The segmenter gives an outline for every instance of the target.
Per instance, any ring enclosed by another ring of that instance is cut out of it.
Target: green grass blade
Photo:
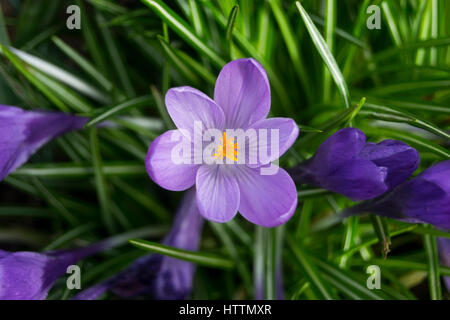
[[[89,127],[97,124],[119,114],[123,112],[131,109],[136,108],[147,106],[154,102],[152,98],[148,95],[125,101],[115,106],[108,107],[98,111],[98,114],[90,120],[85,124],[85,127]]]
[[[336,21],[336,4],[335,0],[326,0],[325,23],[325,35],[324,39],[331,54],[333,55],[334,51],[334,44],[335,42],[334,37]],[[330,100],[331,94],[331,76],[327,66],[324,66],[323,71],[323,100],[326,101]]]
[[[295,37],[292,29],[289,24],[288,19],[280,6],[281,2],[277,0],[270,0],[269,3],[271,7],[273,13],[278,24],[290,57],[293,63],[295,69],[304,88],[304,91],[307,96],[308,101],[312,101],[310,81],[307,74],[306,68],[303,62],[304,60],[301,53],[299,46],[297,45],[298,41]]]
[[[436,241],[435,237],[431,235],[424,235],[424,244],[427,255],[428,261],[428,269],[427,271],[428,275],[428,279],[430,294],[430,298],[433,300],[442,300],[442,293],[440,279],[439,264],[439,260],[437,248]]]
[[[351,103],[350,94],[346,83],[344,78],[333,56],[323,38],[320,33],[315,26],[308,14],[304,9],[300,3],[301,2],[296,1],[297,7],[315,46],[329,70],[332,75],[335,82],[341,95],[341,97],[346,108],[351,108]]]
[[[407,123],[411,125],[416,127],[421,128],[446,139],[450,139],[450,134],[444,130],[431,123],[416,116],[403,111],[398,110],[394,108],[367,103],[363,109],[359,114],[375,119],[394,122]]]
[[[310,281],[320,293],[324,299],[329,300],[333,299],[332,296],[320,275],[319,274],[317,268],[310,261],[306,256],[303,251],[295,242],[289,235],[287,241],[295,257],[302,267],[306,275]]]
[[[136,95],[135,91],[125,65],[125,61],[122,57],[111,31],[106,24],[106,20],[102,14],[97,13],[96,18],[99,25],[100,31],[106,45],[106,49],[111,59],[113,67],[115,70],[122,87],[126,94],[130,98],[135,97]]]
[[[52,39],[53,43],[62,51],[75,62],[79,65],[82,70],[83,70],[92,77],[92,79],[96,80],[98,84],[102,86],[106,91],[111,91],[114,85],[99,71],[88,61],[76,51],[59,38],[55,36]]]
[[[229,15],[227,23],[226,32],[226,40],[229,41],[232,39],[232,35],[234,28],[236,20],[239,10],[239,5],[236,4],[232,9]]]
[[[104,178],[102,162],[99,143],[96,128],[90,128],[90,140],[93,163],[94,170],[95,176],[95,182],[97,193],[98,198],[100,205],[103,222],[105,226],[110,233],[113,233],[115,228],[113,219],[111,213],[111,208],[109,203],[110,199],[108,193],[107,186]]]
[[[233,268],[233,262],[229,260],[215,255],[204,253],[180,249],[176,248],[153,242],[138,239],[128,240],[131,244],[141,249],[172,257],[178,259],[186,261],[195,263],[198,265],[215,268],[225,269],[229,269]]]
[[[178,35],[194,48],[199,51],[199,53],[203,54],[211,60],[216,66],[221,67],[225,64],[225,60],[224,60],[218,55],[193,32],[188,24],[178,15],[165,4],[159,0],[142,0],[142,2],[151,8],[163,21],[167,23],[169,27],[175,31]]]

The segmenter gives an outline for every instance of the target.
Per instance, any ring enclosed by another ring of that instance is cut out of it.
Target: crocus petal
[[[104,249],[107,244],[97,244],[71,251],[66,250],[43,253],[29,252],[13,252],[0,256],[0,300],[40,300],[45,299],[50,289],[56,280],[65,273],[68,266],[74,264],[80,259]]]
[[[449,188],[450,172],[450,159],[443,162],[433,165],[414,178],[403,183],[391,191],[377,198],[362,203],[345,210],[343,214],[345,216],[366,213],[371,213],[396,219],[412,223],[429,223],[438,228],[446,229],[450,229],[450,192]]]
[[[387,169],[382,167],[377,167],[376,165],[369,161],[358,159],[351,159],[340,165],[335,166],[334,171],[330,172],[323,176],[317,178],[321,186],[326,189],[339,193],[355,201],[370,199],[375,197],[389,190],[384,182],[387,174]]]
[[[448,161],[443,161],[436,164],[424,171],[419,175],[421,179],[425,179],[426,180],[434,183],[447,193],[450,194],[450,160],[446,160]]]
[[[384,140],[377,144],[373,143],[367,143],[361,151],[359,157],[362,159],[370,160],[380,167],[387,167],[387,172],[386,183],[390,189],[391,189],[408,179],[418,166],[420,158],[417,150],[400,141],[392,140]]]
[[[251,168],[242,166],[236,166],[238,173],[235,174],[239,177],[238,182],[241,197],[239,211],[246,219],[255,224],[266,227],[274,227],[282,224],[289,220],[295,211],[297,204],[297,193],[295,185],[293,181],[286,171],[274,165],[271,167],[275,172],[271,175],[261,175],[261,168]]]
[[[390,140],[385,140],[378,143],[367,143],[364,133],[358,129],[352,128],[346,128],[338,131],[323,142],[313,157],[289,170],[294,180],[299,183],[308,184],[324,188],[344,195],[355,201],[373,199],[390,190],[405,181],[416,169],[420,159],[417,151],[413,148],[400,141]]]
[[[401,209],[402,215],[408,218],[412,218],[424,222],[429,223],[442,228],[450,229],[450,193],[447,192],[435,183],[424,179],[419,174],[419,176],[400,186],[393,196],[390,202],[397,201],[401,204]],[[448,180],[450,176],[446,176]]]
[[[186,190],[194,184],[197,171],[199,165],[193,164],[193,162],[186,164],[180,162],[184,159],[184,155],[180,154],[179,158],[175,161],[173,153],[177,145],[180,145],[181,141],[173,138],[180,137],[178,130],[170,130],[161,135],[154,140],[149,148],[145,162],[147,172],[153,181],[162,187],[169,190],[176,191]]]
[[[338,131],[323,142],[318,149],[313,158],[313,164],[317,171],[323,173],[332,170],[336,165],[356,157],[365,145],[366,138],[364,134],[361,130],[354,128],[345,128]]]
[[[23,164],[42,146],[51,140],[68,131],[79,129],[86,123],[87,118],[72,115],[59,112],[27,111],[16,107],[0,105],[0,181],[6,176]]]
[[[270,85],[265,71],[261,65],[253,59],[238,59],[226,64],[221,71],[216,81],[214,93],[214,99],[219,106],[224,110],[226,118],[226,128],[245,129],[255,122],[265,118],[269,112],[270,106]]]
[[[299,131],[297,124],[291,118],[272,118],[261,120],[252,125],[250,128],[255,130],[258,137],[258,143],[254,143],[249,145],[250,158],[254,157],[258,159],[259,164],[267,164],[277,159],[289,149],[298,137]],[[272,135],[274,134],[279,137],[272,142]],[[261,151],[263,154],[263,158],[261,158]]]
[[[197,203],[199,210],[203,217],[215,222],[225,222],[231,220],[236,214],[239,207],[240,198],[238,185],[230,169],[223,165],[203,165],[198,170],[196,179],[197,199]]]
[[[194,130],[194,127],[198,129],[201,124],[203,126],[203,130],[212,128],[222,130],[224,126],[225,116],[222,109],[210,98],[199,90],[189,87],[178,87],[176,88],[171,88],[167,93],[165,97],[165,101],[168,112],[178,129],[180,129],[188,138],[195,139],[194,133],[203,134],[202,130]]]
[[[73,298],[75,300],[87,300],[96,299],[107,291],[111,291],[116,295],[122,298],[133,298],[138,296],[147,295],[157,299],[184,299],[188,298],[192,289],[192,284],[195,271],[195,265],[189,262],[183,261],[166,256],[155,254],[148,254],[137,259],[128,267],[116,275],[92,287],[82,291]],[[176,214],[174,223],[170,233],[165,238],[163,242],[164,244],[182,249],[194,251],[198,250],[199,242],[204,221],[198,210],[196,202],[195,189],[193,188],[187,191]]]

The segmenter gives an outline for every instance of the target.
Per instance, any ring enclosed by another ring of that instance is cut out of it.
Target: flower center
[[[234,138],[227,139],[227,136],[225,131],[222,138],[220,139],[221,143],[218,147],[217,152],[212,155],[217,159],[222,159],[226,157],[227,158],[234,161],[237,161],[237,157],[238,153],[237,149],[239,149],[239,147],[235,141],[234,143]]]

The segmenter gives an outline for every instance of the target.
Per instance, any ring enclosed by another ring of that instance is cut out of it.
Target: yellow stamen
[[[216,159],[220,158],[221,159],[225,158],[225,157],[234,161],[237,161],[237,157],[238,153],[237,149],[239,149],[239,147],[235,141],[234,143],[234,138],[227,139],[227,136],[225,131],[223,134],[223,138],[220,139],[221,143],[218,148],[216,153],[212,154]]]

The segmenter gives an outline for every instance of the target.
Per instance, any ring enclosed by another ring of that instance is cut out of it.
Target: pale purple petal
[[[82,128],[88,119],[60,112],[30,111],[23,110],[16,107],[0,105],[0,181],[10,173],[26,162],[38,149],[51,140],[66,132]]]
[[[195,131],[202,135],[202,130],[194,130],[194,126],[199,129],[201,124],[203,130],[213,128],[221,130],[224,128],[225,116],[222,109],[210,98],[199,90],[189,87],[178,87],[176,88],[171,88],[167,93],[165,97],[165,101],[168,112],[178,129],[179,129],[190,138],[195,140],[194,133]]]
[[[250,128],[255,130],[258,137],[257,143],[249,143],[249,157],[258,159],[258,165],[267,164],[279,158],[290,148],[297,138],[299,133],[298,127],[294,120],[287,118],[271,118],[267,119],[261,120],[251,126]]]
[[[224,110],[226,119],[226,128],[245,129],[255,122],[265,118],[269,112],[271,100],[270,93],[270,85],[265,71],[261,65],[253,59],[240,59],[232,61],[225,65],[221,71],[216,81],[214,93],[214,99],[219,106]]]
[[[174,152],[176,146],[183,142],[177,138],[184,138],[177,130],[170,130],[161,135],[154,140],[150,146],[148,152],[145,162],[147,172],[153,181],[162,187],[169,190],[176,191],[186,190],[192,186],[195,182],[197,170],[199,166],[191,162],[191,157],[184,156],[182,149],[174,157]],[[182,162],[186,157],[189,160],[188,165]]]
[[[293,181],[286,171],[281,168],[271,165],[276,169],[276,173],[271,175],[261,175],[260,168],[250,168],[242,165],[237,167],[238,183],[241,196],[239,211],[246,219],[255,224],[266,227],[274,227],[282,224],[289,220],[295,211],[297,204],[297,193],[295,185]]]
[[[231,220],[236,214],[239,207],[240,198],[238,184],[229,167],[224,165],[203,165],[198,170],[196,179],[197,201],[198,207],[200,212],[205,218],[215,222],[225,222]]]

